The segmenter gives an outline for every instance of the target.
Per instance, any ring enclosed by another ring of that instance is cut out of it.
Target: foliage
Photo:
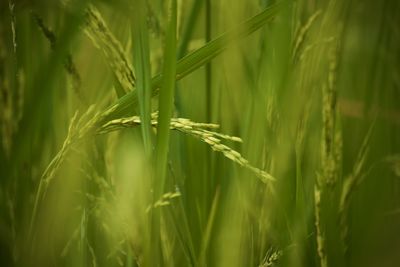
[[[0,1],[0,266],[389,266],[397,266],[400,259],[400,104],[400,1],[351,0],[213,1],[209,0],[25,1]]]

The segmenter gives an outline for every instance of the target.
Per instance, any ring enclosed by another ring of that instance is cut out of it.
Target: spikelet
[[[72,84],[72,88],[74,92],[78,97],[78,99],[86,105],[87,101],[84,97],[81,86],[82,82],[81,77],[75,64],[72,57],[72,55],[69,51],[64,61],[64,68],[68,75],[70,79]],[[43,19],[37,14],[33,12],[33,16],[38,26],[50,44],[51,49],[54,51],[56,48],[57,42],[57,38],[54,32],[48,27],[44,23]]]
[[[34,205],[30,225],[30,233],[31,235],[36,219],[38,206],[45,196],[50,183],[54,178],[56,173],[61,165],[64,161],[72,147],[72,145],[83,139],[85,137],[89,135],[93,128],[94,123],[98,120],[98,113],[95,113],[95,107],[93,104],[78,120],[78,112],[75,113],[71,120],[69,127],[67,136],[61,148],[46,168],[41,177],[39,183],[38,189],[36,193]]]
[[[9,87],[11,87],[10,82],[5,72],[7,71],[6,65],[5,54],[5,50],[0,50],[0,104],[1,108],[0,117],[0,127],[2,140],[1,141],[2,145],[2,149],[3,149],[7,157],[10,155],[12,144],[12,136],[14,132],[15,127],[13,121],[13,103],[12,99],[13,97],[12,93],[14,91]],[[0,46],[4,44],[0,38],[0,40]]]
[[[329,58],[328,75],[327,79],[322,88],[322,111],[323,125],[322,132],[321,155],[321,159],[322,171],[321,175],[322,181],[319,181],[321,185],[325,184],[331,186],[335,185],[337,180],[339,164],[338,160],[340,160],[341,146],[335,146],[342,141],[341,140],[340,134],[340,130],[337,126],[337,91],[336,87],[337,65],[337,54],[339,47],[338,41],[330,50]]]
[[[89,6],[86,10],[86,25],[85,32],[95,46],[99,48],[103,53],[113,72],[125,94],[134,89],[135,82],[135,78],[133,70],[122,48],[122,46],[109,29],[99,11],[93,6]]]
[[[154,204],[148,206],[146,210],[146,214],[147,213],[153,208],[156,208],[166,206],[171,204],[171,200],[172,200],[181,196],[181,193],[178,191],[174,191],[176,192],[168,192],[162,195],[160,199],[155,202]]]
[[[316,234],[317,248],[317,252],[320,259],[320,261],[321,267],[327,267],[328,265],[326,250],[325,236],[322,228],[321,219],[321,191],[318,187],[318,185],[314,185],[314,202],[315,220]]]
[[[282,256],[283,255],[283,251],[281,250],[275,250],[275,252],[272,248],[268,250],[264,258],[262,263],[258,266],[261,267],[271,267],[276,266],[277,263]]]
[[[294,40],[295,40],[292,56],[294,62],[298,60],[300,54],[300,50],[304,42],[305,38],[311,27],[318,17],[322,14],[322,10],[317,10],[314,14],[310,16],[304,25],[298,31]]]
[[[219,152],[229,159],[254,173],[264,184],[276,180],[273,176],[266,172],[253,166],[238,152],[226,145],[222,143],[222,140],[227,140],[237,142],[242,142],[241,138],[211,131],[206,129],[215,129],[219,127],[216,124],[200,123],[193,122],[188,119],[178,118],[172,118],[170,122],[170,129],[175,130],[194,137],[209,145],[213,151]],[[102,134],[117,130],[124,128],[133,127],[139,125],[141,121],[139,116],[132,116],[132,117],[117,119],[110,121],[102,126],[97,132],[98,134]],[[151,123],[153,127],[157,127],[157,113],[153,113]]]
[[[12,40],[13,46],[13,51],[16,56],[17,50],[17,44],[16,27],[16,22],[15,7],[15,3],[12,2],[14,1],[9,1],[8,4],[9,4],[9,8],[11,19]]]
[[[12,53],[7,55],[7,44],[6,42],[7,38],[0,38],[0,108],[1,106],[0,115],[0,134],[1,138],[0,142],[6,158],[10,156],[13,144],[13,135],[17,132],[19,124],[22,118],[23,109],[24,77],[22,68],[19,67],[17,52],[17,38],[16,25],[15,2],[10,0],[8,4],[11,28],[12,46]],[[3,28],[0,24],[0,36],[3,36]]]

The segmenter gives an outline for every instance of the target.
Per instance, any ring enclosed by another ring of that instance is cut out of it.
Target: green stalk
[[[159,112],[157,132],[156,159],[156,169],[157,185],[155,192],[157,198],[161,197],[165,178],[167,162],[167,158],[169,143],[170,127],[170,120],[172,115],[174,95],[176,71],[176,26],[177,22],[176,15],[177,15],[176,0],[172,0],[171,3],[168,30],[166,38],[166,44],[164,52],[164,64],[162,74],[162,86],[160,91],[159,104]]]
[[[176,71],[176,52],[177,4],[177,0],[171,0],[169,8],[168,28],[166,38],[166,42],[164,52],[164,60],[162,73],[161,86],[159,101],[159,112],[157,132],[155,159],[156,168],[155,179],[153,179],[153,191],[154,189],[153,199],[159,199],[163,194],[164,186],[166,178],[166,174],[170,132],[170,124],[173,108],[174,95]],[[162,219],[160,210],[158,208],[152,215],[152,226],[151,239],[153,247],[152,259],[150,261],[152,266],[160,265],[160,251],[163,247],[160,242],[165,242],[164,240],[160,240],[162,235],[161,219]]]
[[[180,37],[180,44],[178,48],[177,54],[177,58],[180,59],[184,56],[187,51],[189,43],[193,34],[193,28],[195,28],[197,20],[201,10],[202,5],[204,0],[198,0],[193,2],[188,16],[188,20],[185,24],[183,28],[182,33]],[[180,114],[182,111],[181,98],[179,93],[180,91],[180,87],[178,83],[177,89],[175,95],[175,105],[177,114]]]
[[[150,123],[151,119],[151,72],[150,63],[149,40],[149,35],[146,23],[146,17],[142,11],[146,10],[146,4],[144,0],[140,0],[134,7],[133,33],[131,37],[135,40],[133,50],[136,75],[136,85],[138,96],[141,119],[143,123],[141,125],[142,135],[144,144],[144,148],[147,156],[150,156],[152,147],[151,140],[151,127]]]
[[[211,113],[212,115],[211,108],[212,108],[211,101],[211,96],[212,74],[212,69],[211,62],[207,62],[205,69],[206,87],[206,121],[210,122],[211,120]],[[205,0],[205,5],[206,19],[205,26],[206,34],[205,32],[206,38],[206,42],[210,42],[211,38],[211,17],[212,19],[211,12],[211,0]]]
[[[205,114],[207,122],[211,122],[212,110],[212,66],[210,60],[205,66]],[[212,179],[213,173],[212,168],[213,156],[210,151],[206,151],[206,155],[207,159],[205,163],[205,173],[209,179],[204,179],[202,184],[204,188],[204,192],[208,192],[210,187],[209,184],[212,184],[213,178]],[[212,17],[211,10],[211,0],[205,0],[205,38],[207,43],[210,42],[212,29],[211,28],[211,21]],[[203,205],[204,213],[208,206],[207,200],[208,196],[204,198]]]
[[[196,25],[197,19],[199,14],[202,6],[203,0],[196,0],[192,5],[188,16],[188,20],[183,29],[182,34],[180,38],[180,44],[178,50],[178,57],[179,59],[183,57],[183,56],[186,52],[188,48],[189,40],[190,42],[193,33],[193,29]]]

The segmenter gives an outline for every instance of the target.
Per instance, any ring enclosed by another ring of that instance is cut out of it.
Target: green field
[[[133,266],[322,267],[400,267],[400,1],[391,0],[115,0],[0,0],[0,267],[89,266]]]

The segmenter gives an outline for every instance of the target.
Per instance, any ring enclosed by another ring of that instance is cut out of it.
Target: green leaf
[[[168,28],[166,39],[166,43],[164,51],[164,62],[162,74],[162,82],[159,100],[159,112],[157,132],[156,159],[156,174],[157,180],[155,188],[155,196],[158,197],[162,195],[166,172],[168,149],[169,145],[170,127],[170,121],[172,116],[176,73],[176,44],[177,8],[176,0],[172,0],[170,3],[170,10]]]
[[[145,150],[147,155],[151,155],[152,144],[151,139],[151,127],[150,123],[151,119],[151,72],[150,63],[149,40],[149,35],[146,22],[147,17],[144,15],[148,12],[143,12],[143,10],[147,10],[146,4],[144,0],[140,0],[135,3],[133,10],[134,12],[133,27],[132,31],[133,45],[134,63],[136,74],[136,88],[138,93],[138,97],[140,110],[140,114],[142,122],[141,127]]]

